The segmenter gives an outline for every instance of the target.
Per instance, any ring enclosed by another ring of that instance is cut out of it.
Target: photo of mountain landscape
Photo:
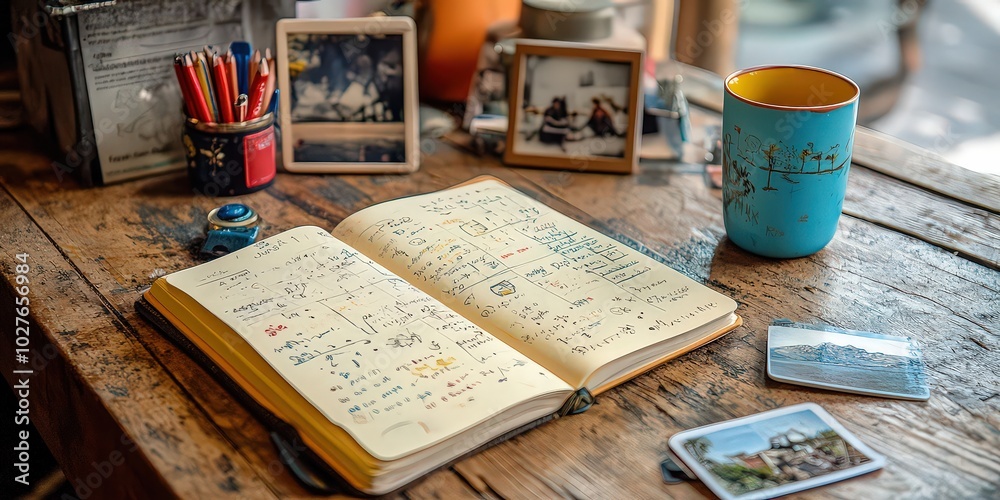
[[[771,378],[783,382],[842,391],[906,399],[927,400],[930,396],[924,366],[919,351],[908,338],[881,335],[864,332],[846,332],[816,330],[783,326],[770,326],[768,342],[768,373]]]

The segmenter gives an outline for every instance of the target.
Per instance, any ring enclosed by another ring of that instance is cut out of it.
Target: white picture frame
[[[419,114],[415,25],[409,17],[380,17],[321,20],[307,19],[282,19],[277,22],[277,56],[276,67],[280,92],[279,114],[282,136],[282,157],[285,170],[294,173],[407,173],[417,171],[420,161],[419,136]]]

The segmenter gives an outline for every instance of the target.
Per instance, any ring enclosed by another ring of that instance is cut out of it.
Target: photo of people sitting
[[[630,68],[627,63],[611,63],[580,58],[532,56],[527,62],[526,69],[523,108],[516,126],[515,147],[518,153],[557,156],[599,156],[624,157],[625,140],[628,130],[629,74]]]

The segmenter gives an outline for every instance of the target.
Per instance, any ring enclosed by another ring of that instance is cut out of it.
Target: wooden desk
[[[265,236],[304,223],[331,228],[345,216],[375,202],[442,188],[478,174],[498,173],[526,190],[557,196],[668,257],[677,269],[738,300],[745,325],[724,338],[603,395],[588,413],[558,420],[428,476],[403,492],[407,497],[584,497],[607,498],[695,497],[711,494],[699,483],[665,486],[657,471],[669,436],[680,430],[804,401],[817,401],[890,461],[882,471],[805,493],[811,497],[864,498],[996,498],[1000,477],[1000,326],[999,217],[995,211],[954,200],[856,165],[850,175],[850,193],[836,240],[814,257],[792,260],[768,260],[748,254],[725,240],[719,191],[708,188],[699,169],[681,165],[644,166],[638,175],[622,176],[502,168],[495,160],[472,157],[446,140],[435,144],[418,173],[406,176],[281,176],[269,190],[240,198],[263,214]],[[309,495],[283,468],[264,428],[202,369],[137,316],[132,304],[156,277],[196,264],[207,212],[223,200],[192,196],[183,173],[96,189],[81,189],[70,179],[58,180],[45,153],[23,134],[0,135],[0,256],[3,351],[10,354],[15,335],[10,317],[15,253],[30,254],[31,344],[37,364],[31,380],[31,417],[73,484],[105,497],[161,495],[256,498]],[[907,402],[809,389],[770,381],[764,371],[767,323],[781,317],[913,337],[922,344],[933,391],[929,402]],[[13,355],[0,357],[4,377],[13,386]]]

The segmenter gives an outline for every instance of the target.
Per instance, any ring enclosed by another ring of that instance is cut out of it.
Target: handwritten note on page
[[[219,260],[167,276],[169,283],[197,300],[248,342],[278,373],[329,419],[349,432],[375,458],[390,460],[431,445],[489,418],[497,412],[537,396],[571,389],[545,369],[318,227],[301,227],[282,233]]]
[[[642,254],[559,213],[498,181],[486,180],[438,192],[378,204],[348,217],[331,233],[488,330],[505,332],[520,349],[576,387],[582,386],[592,372],[619,357],[728,315],[736,309],[736,303]]]

